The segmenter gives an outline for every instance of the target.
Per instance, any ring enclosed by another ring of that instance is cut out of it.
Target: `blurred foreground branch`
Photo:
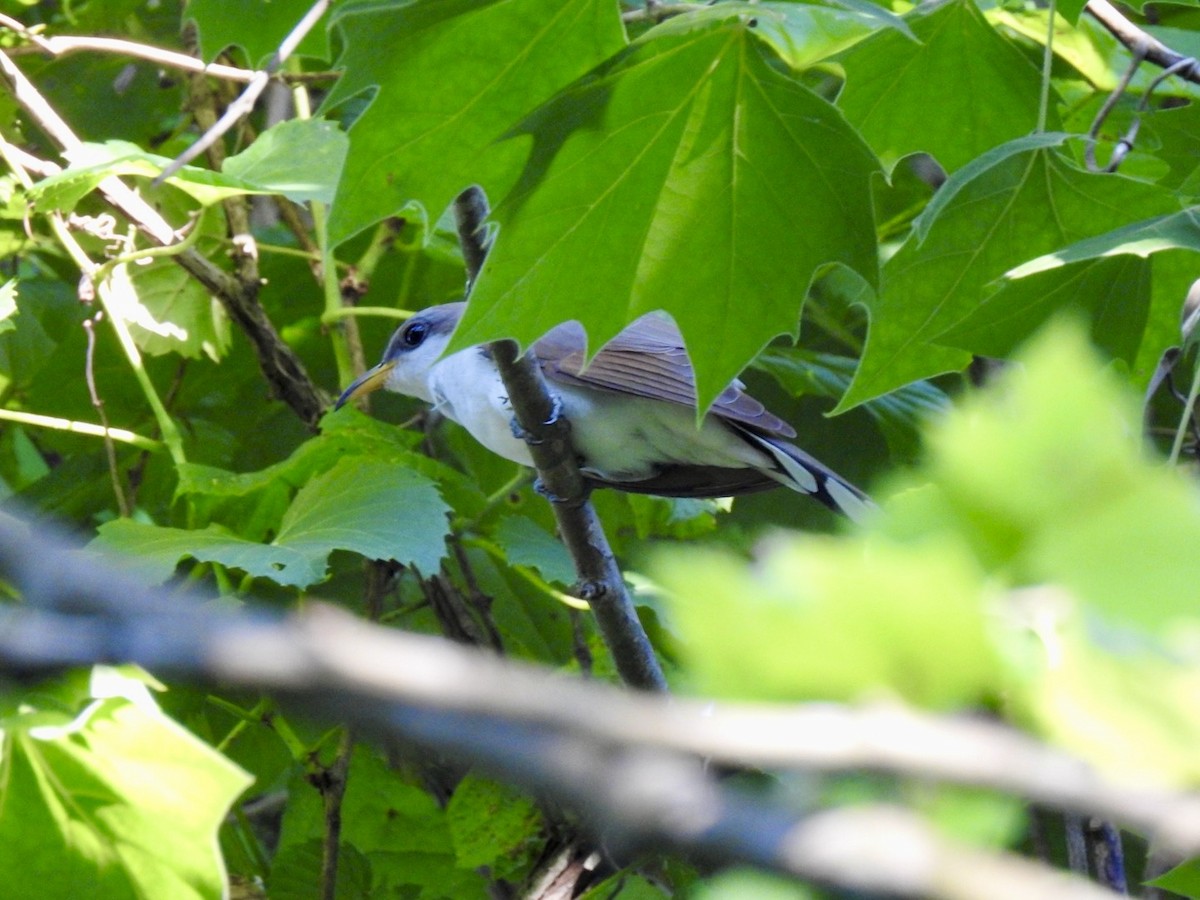
[[[806,813],[741,792],[709,773],[704,756],[735,765],[837,770],[869,769],[1001,788],[1048,806],[1110,817],[1180,855],[1200,852],[1200,798],[1113,781],[1092,771],[1082,762],[992,723],[936,718],[897,708],[720,705],[634,693],[551,673],[434,639],[374,626],[324,606],[288,617],[252,609],[235,612],[141,585],[54,536],[0,515],[0,575],[21,589],[25,603],[0,608],[0,674],[40,675],[74,665],[123,661],[201,682],[268,691],[296,711],[457,757],[575,808],[617,850],[667,849],[712,864],[751,864],[821,883],[895,895],[952,898],[1114,897],[1099,887],[1024,859],[959,846],[937,835],[910,811],[881,807]]]

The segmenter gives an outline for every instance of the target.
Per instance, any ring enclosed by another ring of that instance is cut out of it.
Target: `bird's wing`
[[[557,326],[534,344],[533,349],[549,379],[696,407],[694,374],[677,327],[668,319],[654,313],[638,319],[604,346],[586,368],[584,351],[586,340],[584,329],[576,321]],[[735,379],[714,402],[711,413],[747,426],[763,434],[785,438],[797,436],[791,426],[765,409],[762,403],[745,393],[743,384]]]

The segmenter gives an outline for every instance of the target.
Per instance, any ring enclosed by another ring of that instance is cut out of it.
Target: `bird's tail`
[[[765,472],[784,485],[814,498],[836,512],[842,513],[855,522],[861,522],[877,507],[867,494],[791,443],[759,434],[746,433],[747,438],[772,458],[778,468]]]

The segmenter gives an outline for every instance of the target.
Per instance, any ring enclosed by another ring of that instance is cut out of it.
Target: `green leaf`
[[[449,532],[448,508],[433,485],[421,475],[389,462],[357,458],[345,458],[329,471],[313,479],[301,489],[283,518],[276,544],[313,558],[324,559],[334,549],[349,550],[373,559],[392,559],[431,574],[436,571],[445,552],[445,539]]]
[[[856,700],[885,688],[914,703],[940,708],[969,703],[981,696],[996,680],[997,664],[985,633],[984,581],[964,547],[951,537],[908,546],[858,540],[833,541],[803,537],[778,537],[752,566],[712,550],[681,549],[660,555],[653,570],[669,591],[670,616],[682,638],[680,650],[697,691],[718,696],[774,700],[825,699]]]
[[[65,211],[74,209],[83,197],[97,188],[104,179],[111,176],[137,176],[151,179],[157,177],[170,162],[168,158],[144,151],[136,145],[123,140],[110,140],[103,143],[84,143],[79,147],[63,153],[71,163],[63,171],[37,182],[30,191],[40,209]],[[166,181],[204,205],[210,205],[233,196],[266,191],[231,177],[193,166],[187,166]]]
[[[577,577],[570,557],[562,543],[526,516],[510,515],[503,518],[496,528],[494,537],[504,551],[506,558],[511,565],[525,565],[536,569],[545,580],[567,585],[573,584]]]
[[[1194,547],[1200,544],[1200,511],[1195,486],[1179,472],[1147,459],[1140,441],[1140,415],[1135,398],[1118,389],[1111,374],[1103,370],[1079,329],[1056,322],[1026,348],[995,389],[968,400],[959,411],[933,423],[928,435],[929,461],[913,481],[933,483],[922,492],[899,493],[886,521],[894,532],[929,533],[932,521],[968,540],[983,565],[1017,585],[1058,584],[1106,620],[1150,634],[1165,634],[1195,612],[1192,596],[1197,576]]]
[[[543,824],[541,813],[530,798],[503,784],[469,773],[455,788],[446,809],[446,818],[454,848],[458,866],[463,869],[475,869],[485,865],[499,878],[519,880],[538,853],[544,849],[537,839],[542,836]]]
[[[858,362],[853,358],[795,348],[770,348],[753,362],[753,367],[769,374],[794,396],[814,395],[835,400],[843,395],[852,381]],[[918,426],[931,417],[942,412],[948,407],[949,399],[943,391],[927,381],[918,381],[866,402],[863,407],[878,425],[893,455],[899,458],[915,457]]]
[[[841,0],[828,4],[797,2],[762,2],[749,6],[742,2],[722,2],[700,7],[675,19],[681,23],[685,16],[693,22],[715,19],[726,20],[733,13],[755,20],[754,26],[762,39],[768,42],[792,69],[801,70],[844,50],[882,28],[894,29],[912,39],[916,39],[904,19],[867,0]]]
[[[746,24],[734,20],[685,31],[655,31],[544,107],[524,124],[538,147],[517,191],[496,210],[500,231],[451,346],[460,347],[508,336],[526,345],[563,320],[578,319],[586,328],[592,353],[640,314],[663,308],[673,316],[692,352],[700,408],[707,406],[773,336],[796,333],[800,303],[818,269],[840,261],[873,282],[877,265],[874,246],[861,237],[874,231],[868,180],[877,167],[867,148],[831,105],[779,71],[773,54]]]
[[[325,571],[324,558],[318,554],[301,552],[292,548],[246,540],[216,525],[190,530],[157,526],[125,519],[119,519],[100,525],[96,536],[88,548],[121,554],[120,564],[124,569],[149,582],[162,583],[172,577],[180,560],[190,558],[203,562],[211,562],[242,571],[253,577],[267,578],[281,585],[303,588],[323,579]]]
[[[963,368],[970,358],[967,352],[944,345],[941,335],[965,322],[992,292],[994,281],[1020,263],[1088,236],[1100,234],[1134,220],[1178,208],[1169,192],[1116,175],[1098,175],[1081,171],[1052,149],[1067,138],[1062,135],[1035,135],[988,152],[950,178],[914,225],[914,232],[884,267],[882,291],[871,307],[871,325],[864,357],[850,389],[839,407],[839,411],[918,379]]]
[[[1037,123],[1041,74],[1015,46],[990,26],[972,0],[956,0],[924,13],[925,6],[908,18],[919,44],[895,30],[885,30],[860,43],[841,58],[847,82],[837,104],[888,168],[908,154],[927,151],[948,171],[954,171],[992,147],[1029,133]],[[1056,114],[1051,113],[1050,128],[1058,128]]]
[[[472,183],[481,184],[494,199],[506,194],[529,147],[524,141],[499,142],[532,110],[620,48],[624,42],[617,6],[603,0],[569,0],[549,7],[541,0],[446,0],[436,3],[392,2],[352,5],[335,18],[347,46],[337,64],[346,71],[325,102],[327,109],[363,91],[379,88],[371,104],[350,130],[350,152],[329,220],[329,237],[335,245],[416,200],[432,223],[457,193]]]
[[[220,359],[228,348],[230,339],[228,322],[222,306],[188,273],[170,260],[155,260],[148,265],[122,264],[113,268],[110,278],[110,310],[125,320],[138,347],[151,355],[174,353],[192,359],[206,356],[214,361]]]
[[[403,769],[390,767],[371,749],[360,746],[353,752],[342,809],[344,841],[368,859],[372,880],[372,897],[419,896],[486,900],[487,894],[481,875],[457,866],[445,812],[427,792],[406,782]],[[280,855],[291,846],[305,845],[325,833],[325,816],[320,795],[304,778],[294,778],[280,836]]]
[[[1200,858],[1192,858],[1181,863],[1162,875],[1146,882],[1146,884],[1190,898],[1200,897]]]
[[[211,62],[223,49],[238,45],[244,49],[251,66],[263,65],[312,6],[311,0],[187,0],[185,18],[196,22],[202,59]],[[327,29],[318,24],[305,37],[298,48],[297,53],[326,59],[330,57]]]
[[[323,119],[294,119],[281,122],[263,133],[241,153],[226,159],[222,167],[223,173],[240,182],[254,185],[265,191],[281,194],[298,203],[313,201],[331,204],[349,146],[349,139],[333,122]]]
[[[1015,280],[1077,262],[1113,256],[1128,255],[1146,258],[1157,252],[1174,249],[1200,250],[1200,219],[1195,210],[1191,208],[1138,222],[1077,242],[1031,260],[1005,273],[1006,278]]]
[[[940,343],[995,357],[1006,357],[1052,316],[1063,310],[1083,313],[1091,324],[1091,337],[1094,343],[1113,357],[1134,363],[1148,316],[1151,294],[1151,267],[1147,260],[1131,257],[1094,260],[1045,271],[1024,278],[1005,281],[997,291],[986,298],[957,325],[947,330],[938,339]]]
[[[225,870],[216,845],[217,829],[235,798],[252,782],[247,775],[207,745],[162,714],[142,683],[100,668],[93,677],[93,701],[74,719],[28,710],[1,720],[0,839],[8,859],[21,862],[5,873],[5,892],[14,897],[64,898],[89,895],[116,900],[150,897],[205,898],[221,897],[226,886]]]

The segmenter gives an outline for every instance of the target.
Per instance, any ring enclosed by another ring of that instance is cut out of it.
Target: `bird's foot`
[[[522,427],[514,415],[510,420],[510,430],[514,437],[529,444],[539,444],[545,441],[540,438],[536,437],[529,431]],[[556,395],[552,395],[552,407],[549,415],[542,425],[546,427],[551,427],[563,421],[562,416],[563,405],[561,399]]]
[[[584,492],[578,497],[562,497],[557,495],[547,487],[539,477],[534,479],[533,490],[551,503],[574,508],[581,506],[588,501],[592,489],[585,484]]]

